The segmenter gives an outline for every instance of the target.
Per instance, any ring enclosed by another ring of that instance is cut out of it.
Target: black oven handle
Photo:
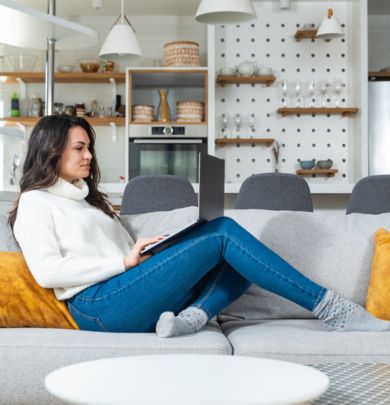
[[[201,144],[203,140],[197,139],[185,139],[187,140],[179,139],[163,139],[159,140],[155,139],[150,139],[146,140],[140,139],[134,139],[134,143],[141,144]]]

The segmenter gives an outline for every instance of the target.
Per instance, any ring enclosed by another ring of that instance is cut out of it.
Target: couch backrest
[[[11,230],[7,223],[7,218],[4,214],[0,214],[0,251],[2,251],[19,252],[20,250],[15,241]]]

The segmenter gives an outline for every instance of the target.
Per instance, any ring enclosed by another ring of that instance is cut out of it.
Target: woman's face
[[[93,157],[89,150],[90,141],[87,133],[82,127],[74,127],[69,130],[67,142],[65,149],[62,154],[60,160],[60,176],[65,180],[71,183],[83,178],[88,177],[90,170],[90,163]]]

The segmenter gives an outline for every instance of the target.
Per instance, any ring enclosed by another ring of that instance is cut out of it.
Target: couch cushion
[[[10,228],[7,223],[7,218],[4,214],[0,214],[0,251],[20,252],[20,250],[16,243],[16,242],[13,237],[12,232]]]
[[[234,355],[253,356],[291,361],[305,364],[334,363],[390,363],[390,333],[376,332],[329,332],[324,330],[320,321],[311,319],[302,320],[292,319],[290,320],[269,320],[258,323],[251,321],[230,321],[223,324],[222,329],[232,344]]]
[[[368,283],[373,250],[373,237],[376,230],[381,226],[390,227],[390,214],[373,215],[361,214],[353,214],[349,215],[339,214],[280,211],[254,210],[230,210],[226,214],[233,218],[269,247],[314,281],[326,287],[330,288],[359,303],[364,305]],[[253,285],[242,297],[223,311],[220,316],[221,321],[237,319],[255,320],[268,319],[312,318],[312,314],[301,307]]]
[[[154,333],[106,333],[52,329],[29,329],[21,328],[0,330],[0,379],[1,383],[0,400],[1,405],[7,405],[16,404],[20,405],[29,404],[52,405],[60,403],[47,393],[44,387],[44,376],[59,367],[83,361],[119,356],[173,353],[195,353],[231,355],[231,345],[215,323],[209,322],[202,332],[194,335],[167,339],[158,338]]]

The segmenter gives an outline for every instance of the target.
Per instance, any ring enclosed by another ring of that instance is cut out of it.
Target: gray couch
[[[56,368],[76,362],[107,357],[159,353],[209,353],[225,355],[241,355],[280,359],[302,363],[356,362],[381,363],[390,363],[390,333],[369,332],[326,332],[311,313],[279,297],[253,286],[246,294],[227,308],[201,332],[195,335],[161,340],[154,334],[119,334],[64,330],[24,328],[0,330],[0,404],[57,404],[58,402],[46,393],[43,383],[45,375]],[[226,215],[232,217],[254,235],[314,280],[341,293],[357,302],[364,304],[368,282],[373,249],[373,234],[380,227],[390,228],[390,214],[373,215],[357,214],[346,215],[342,214],[325,215],[318,213],[246,209],[226,211]],[[190,220],[196,213],[196,208],[189,207],[171,211],[123,216],[122,221],[131,231],[134,237],[155,234],[167,227]],[[1,223],[0,250],[12,250],[3,219]]]

